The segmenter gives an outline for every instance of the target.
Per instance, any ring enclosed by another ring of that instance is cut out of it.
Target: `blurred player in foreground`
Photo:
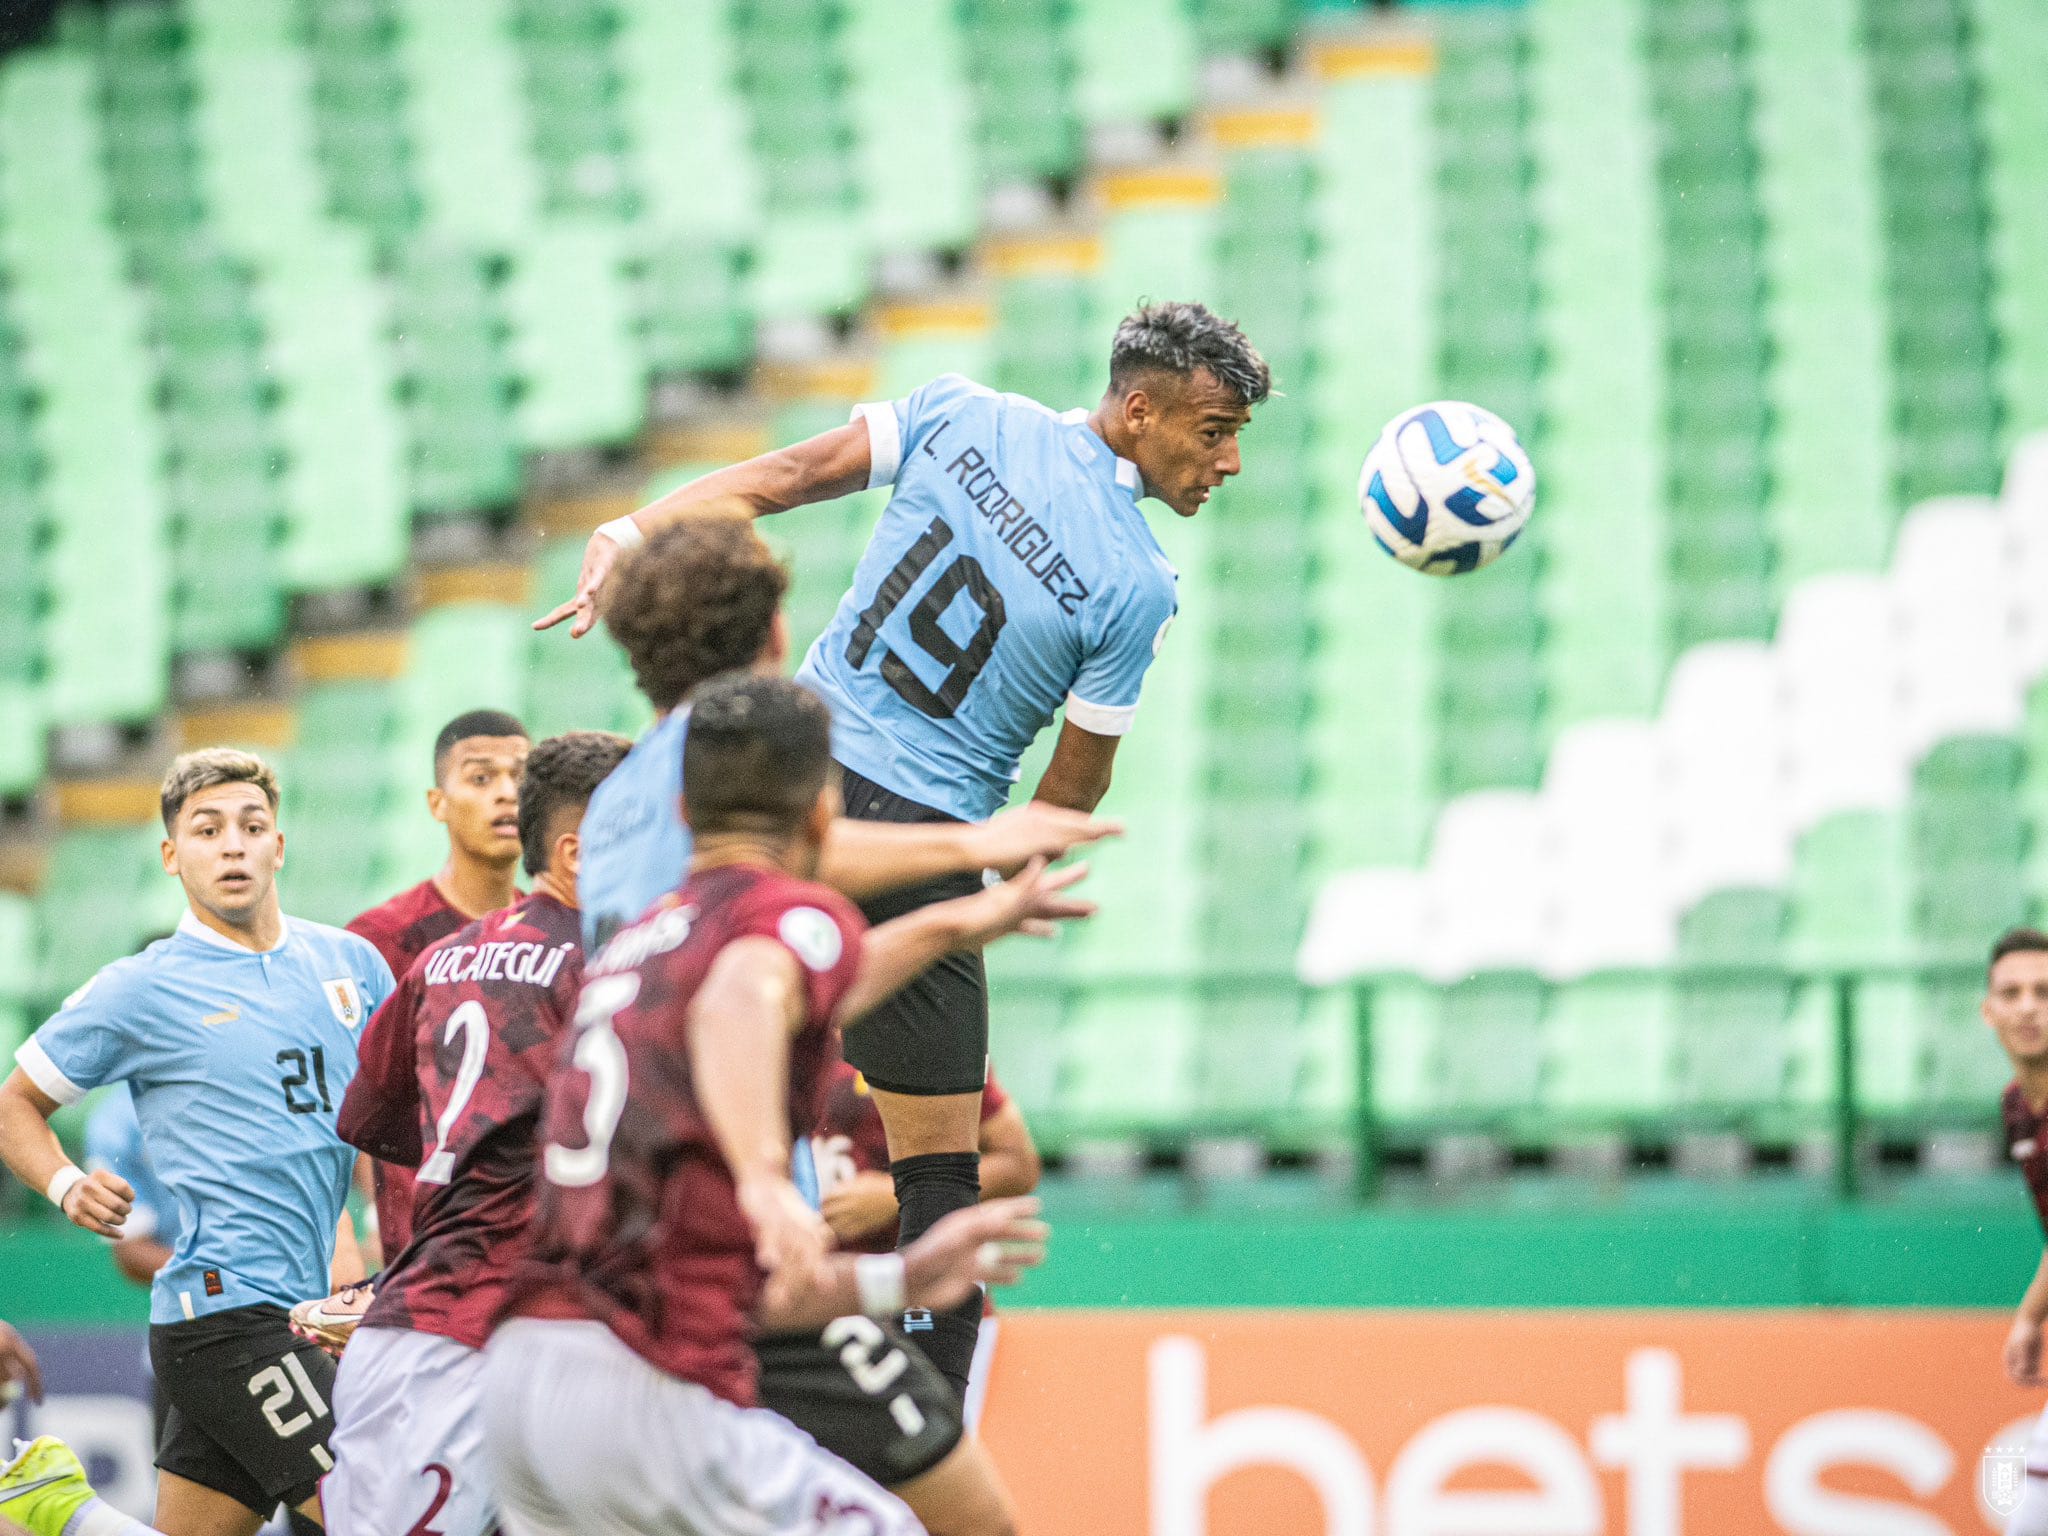
[[[897,401],[857,405],[850,424],[701,478],[593,534],[574,597],[540,620],[540,628],[573,617],[572,635],[587,632],[616,557],[677,517],[713,509],[764,515],[888,485],[894,489],[845,598],[798,672],[832,706],[847,815],[858,820],[931,825],[978,820],[1005,803],[1030,744],[1063,708],[1065,720],[1035,800],[1091,812],[1107,790],[1119,741],[1134,723],[1142,681],[1177,611],[1177,577],[1137,505],[1148,494],[1190,518],[1240,466],[1237,436],[1271,388],[1268,366],[1240,330],[1196,303],[1144,307],[1120,323],[1110,349],[1108,389],[1092,411],[1059,412],[948,374]],[[978,1199],[977,1125],[987,1059],[987,986],[978,955],[946,959],[847,1037],[846,1055],[872,1086],[887,1130],[905,1243]],[[964,1392],[980,1317],[977,1297],[948,1315],[905,1319],[925,1334],[933,1362]],[[872,922],[972,890],[976,875],[943,876],[865,903]],[[621,595],[606,596],[607,623],[623,622]]]
[[[337,1380],[336,1470],[322,1492],[336,1532],[373,1531],[427,1517],[446,1536],[485,1531],[495,1522],[495,1504],[474,1462],[477,1412],[473,1361],[526,1232],[534,1167],[534,1121],[553,1041],[571,1015],[583,967],[575,904],[584,803],[626,748],[621,738],[587,734],[553,739],[535,748],[520,792],[520,822],[534,895],[430,948],[369,1026],[339,1124],[345,1140],[398,1166],[443,1165],[422,1177],[416,1242],[383,1277],[374,1305],[363,1289],[293,1308],[294,1320],[332,1349],[354,1340]],[[822,1342],[817,1331],[758,1339],[764,1396],[813,1437],[905,1498],[932,1530],[998,1536],[1011,1527],[1007,1498],[978,1444],[963,1444],[961,1416],[946,1384],[892,1326],[855,1318],[861,1337]],[[546,942],[546,953],[490,965],[491,947],[521,937]]]
[[[2005,1091],[2001,1107],[2010,1158],[2019,1165],[2044,1230],[2048,1234],[2048,935],[2020,927],[2001,936],[1992,948],[1983,1015],[2012,1063],[2015,1078]],[[2045,1384],[2041,1371],[2044,1324],[2048,1324],[2048,1250],[2020,1301],[2003,1353],[2008,1376],[2021,1388],[2038,1388]],[[2006,1527],[2007,1536],[2048,1536],[2048,1412],[2026,1448],[2024,1492]]]
[[[808,1129],[831,1052],[833,1021],[855,1018],[941,954],[1086,910],[1059,895],[1075,874],[1047,878],[1037,864],[1013,881],[920,913],[886,958],[863,949],[864,923],[842,896],[811,881],[837,809],[827,708],[796,683],[741,677],[699,692],[684,752],[685,809],[696,840],[688,883],[615,939],[589,969],[578,1008],[573,1062],[548,1084],[534,1281],[486,1348],[485,1435],[500,1500],[520,1533],[920,1531],[910,1509],[777,1415],[755,1406],[757,1369],[746,1343],[753,1327],[817,1327],[853,1313],[889,1315],[909,1301],[954,1303],[982,1282],[1008,1282],[1041,1255],[1044,1232],[1026,1202],[999,1202],[954,1216],[904,1253],[853,1259],[829,1254],[829,1234],[790,1180],[792,1138]]]
[[[454,717],[439,731],[432,756],[433,786],[426,791],[427,812],[447,828],[448,856],[439,872],[357,916],[345,926],[376,946],[395,978],[403,978],[419,955],[430,945],[480,916],[503,909],[517,897],[516,879],[521,853],[517,824],[518,792],[529,747],[528,732],[516,717],[497,710],[473,710]],[[377,1163],[374,1170],[378,1260],[394,1260],[411,1238],[413,1170]]]
[[[897,1246],[899,1212],[889,1162],[885,1131],[870,1091],[857,1069],[842,1060],[832,1070],[813,1143],[822,1200],[821,1211],[843,1250],[884,1254]],[[983,1200],[1032,1194],[1038,1186],[1043,1166],[1025,1118],[991,1071],[982,1100],[979,1149],[981,1193]],[[979,1427],[999,1326],[991,1299],[985,1306],[964,1408],[965,1423],[970,1430]],[[763,1401],[782,1412],[771,1373],[763,1377]]]
[[[533,1211],[536,1119],[558,1038],[573,1015],[583,967],[575,896],[579,822],[591,793],[626,753],[626,738],[590,731],[549,738],[527,756],[516,816],[531,893],[428,947],[365,1032],[360,1070],[341,1109],[340,1133],[355,1146],[418,1174],[413,1240],[381,1278],[336,1376],[335,1469],[322,1489],[329,1526],[339,1536],[368,1536],[433,1528],[447,1536],[483,1536],[497,1525],[497,1511],[482,1470],[478,1384],[490,1322],[503,1307]]]
[[[354,1154],[334,1134],[334,1111],[356,1070],[357,1033],[392,986],[376,950],[353,934],[282,916],[274,880],[284,854],[274,773],[259,757],[213,748],[175,759],[161,787],[164,870],[180,879],[190,907],[173,936],[102,969],[17,1051],[15,1071],[0,1088],[0,1157],[25,1184],[46,1194],[76,1226],[118,1239],[135,1193],[120,1175],[75,1168],[48,1126],[49,1115],[103,1083],[130,1082],[148,1155],[179,1205],[179,1244],[152,1284],[150,1347],[158,1383],[173,1405],[158,1448],[157,1526],[169,1536],[251,1536],[279,1502],[319,1518],[318,1481],[329,1468],[331,1361],[290,1332],[285,1307],[305,1292],[357,1277],[331,1271]]]

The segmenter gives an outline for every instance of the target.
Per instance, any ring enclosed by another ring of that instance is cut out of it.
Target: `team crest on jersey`
[[[2016,1509],[2024,1493],[2026,1473],[2024,1446],[1993,1446],[1985,1451],[1980,1468],[1980,1495],[1985,1506],[2000,1517],[2009,1515]]]
[[[353,1030],[362,1023],[365,1012],[361,992],[353,978],[326,979],[322,984],[331,1010],[338,1021],[346,1028]]]
[[[796,907],[784,913],[777,927],[780,937],[810,969],[820,972],[830,970],[841,957],[843,941],[838,925],[824,912],[814,907]]]

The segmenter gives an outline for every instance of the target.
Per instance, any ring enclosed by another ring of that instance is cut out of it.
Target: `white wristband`
[[[903,1311],[905,1304],[905,1265],[900,1253],[858,1256],[855,1261],[855,1277],[862,1312],[868,1316],[885,1317]]]
[[[644,535],[630,514],[601,524],[595,531],[608,537],[624,551],[634,549],[644,542]]]
[[[73,1188],[87,1179],[86,1173],[75,1165],[67,1163],[53,1175],[46,1188],[46,1197],[62,1212],[65,1200]]]

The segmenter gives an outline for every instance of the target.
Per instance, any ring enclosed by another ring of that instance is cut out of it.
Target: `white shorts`
[[[520,1319],[498,1330],[485,1351],[484,1411],[487,1454],[507,1530],[514,1536],[811,1536],[921,1536],[923,1529],[908,1507],[775,1413],[733,1405],[699,1385],[676,1379],[651,1366],[596,1322]]]
[[[497,1508],[485,1472],[480,1401],[484,1355],[443,1336],[400,1329],[361,1327],[354,1333],[341,1360],[334,1387],[335,1426],[329,1446],[336,1465],[321,1484],[325,1525],[331,1536],[401,1536],[412,1531],[432,1531],[444,1536],[485,1536],[497,1524]]]

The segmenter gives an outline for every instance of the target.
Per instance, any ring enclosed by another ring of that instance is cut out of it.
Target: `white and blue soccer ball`
[[[1432,575],[1457,575],[1479,569],[1497,558],[1522,531],[1535,506],[1535,472],[1513,429],[1498,416],[1466,402],[1434,402],[1402,412],[1387,425],[1365,459],[1359,482],[1360,505],[1373,536],[1384,550],[1407,567]]]

